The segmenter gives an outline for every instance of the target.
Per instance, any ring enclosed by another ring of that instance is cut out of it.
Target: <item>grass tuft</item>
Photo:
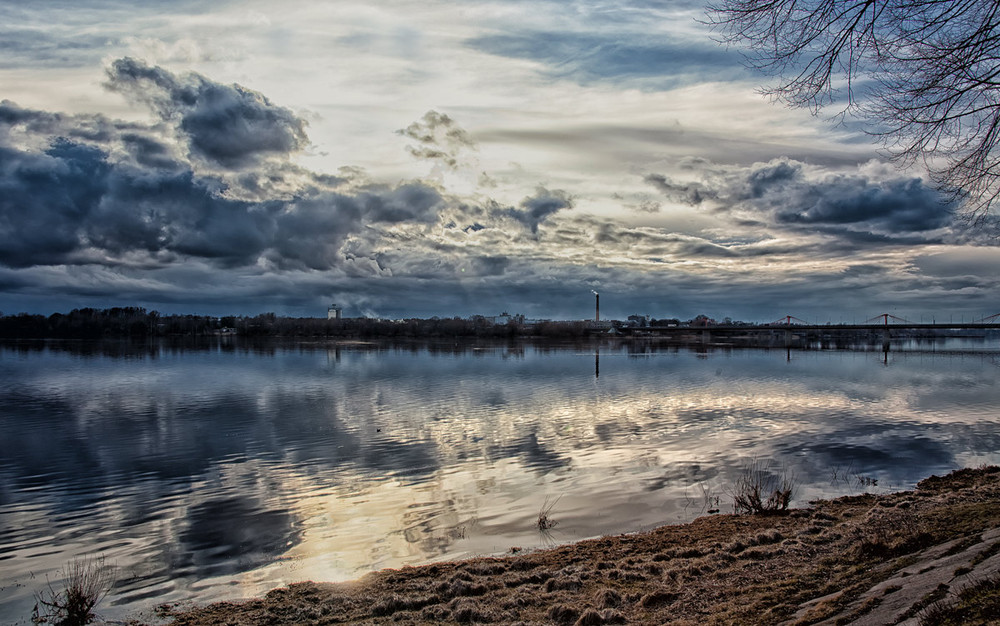
[[[548,497],[546,497],[538,516],[537,521],[537,528],[542,532],[550,530],[555,527],[558,523],[556,520],[552,519],[550,515],[555,506],[561,498],[561,495],[550,503]]]
[[[792,495],[794,484],[794,476],[779,468],[755,458],[745,465],[737,480],[732,493],[735,513],[742,514],[773,515],[787,511]]]
[[[919,615],[921,626],[945,626],[975,624],[995,624],[1000,618],[1000,576],[993,576],[971,584],[960,591],[956,599],[949,601],[940,601],[925,608]]]
[[[116,580],[116,568],[106,564],[104,557],[75,559],[66,568],[65,588],[57,593],[50,585],[48,591],[37,595],[31,619],[33,624],[51,624],[55,626],[85,626],[96,619],[93,609],[110,591]]]
[[[932,546],[935,540],[926,530],[916,515],[906,510],[874,508],[868,512],[855,531],[855,539],[852,550],[859,557],[873,557],[881,559],[896,558]]]

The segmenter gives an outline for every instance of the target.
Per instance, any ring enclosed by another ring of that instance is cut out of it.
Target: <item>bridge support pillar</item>
[[[890,330],[887,328],[885,328],[882,333],[882,348],[884,352],[888,352],[890,348],[890,343],[891,339]]]
[[[784,332],[784,347],[789,348],[792,346],[793,339],[793,335],[791,329],[786,329]]]
[[[711,332],[707,329],[702,331],[701,336],[701,341],[703,344],[707,344],[711,343]]]

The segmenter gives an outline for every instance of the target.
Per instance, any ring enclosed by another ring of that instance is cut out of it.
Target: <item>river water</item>
[[[228,338],[201,344],[0,344],[0,623],[27,623],[36,594],[58,587],[66,564],[76,557],[102,558],[116,567],[117,583],[98,611],[108,619],[147,618],[155,605],[250,597],[298,580],[347,581],[379,568],[533,548],[686,521],[716,509],[732,512],[731,486],[747,465],[794,479],[794,506],[819,497],[908,489],[925,476],[1000,461],[1000,346],[997,341],[955,340],[893,345],[891,351],[823,350],[688,349],[635,342],[569,345],[441,343],[403,344],[244,343]],[[544,533],[537,526],[541,511],[556,523]]]

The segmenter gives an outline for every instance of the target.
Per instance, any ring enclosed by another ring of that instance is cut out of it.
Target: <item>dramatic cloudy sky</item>
[[[531,317],[574,319],[592,315],[592,289],[602,293],[602,310],[612,316],[694,317],[697,313],[766,322],[790,314],[811,321],[860,321],[885,311],[912,319],[979,317],[1000,311],[1000,254],[994,230],[968,227],[916,170],[900,170],[881,156],[860,128],[770,103],[754,90],[764,79],[745,70],[737,53],[713,42],[699,0],[560,0],[253,2],[0,1],[0,311],[48,313],[86,306],[138,305],[168,313],[324,315],[329,302],[343,304],[346,315],[441,316],[521,312]]]

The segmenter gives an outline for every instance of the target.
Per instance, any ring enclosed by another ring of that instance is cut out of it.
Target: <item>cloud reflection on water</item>
[[[602,348],[601,378],[594,378],[593,353],[520,347],[358,350],[277,345],[267,350],[149,350],[127,357],[53,349],[26,352],[0,347],[0,460],[0,528],[21,528],[4,534],[0,578],[8,582],[24,572],[53,572],[72,556],[102,549],[129,573],[115,598],[126,608],[151,597],[160,602],[196,597],[199,601],[261,591],[302,578],[344,580],[374,569],[640,529],[702,515],[707,495],[721,496],[748,457],[773,459],[793,469],[801,485],[799,501],[845,493],[831,473],[872,476],[882,488],[904,488],[928,474],[1000,458],[994,415],[1000,399],[992,364],[981,358],[895,354],[888,368],[877,354],[803,351],[788,363],[784,351],[725,351],[699,355],[672,349],[627,359],[628,347]],[[533,523],[546,498],[561,497],[551,516],[560,522],[551,537],[540,537]],[[0,613],[31,599],[27,591],[0,606]],[[54,549],[43,555],[32,547],[54,534]]]

